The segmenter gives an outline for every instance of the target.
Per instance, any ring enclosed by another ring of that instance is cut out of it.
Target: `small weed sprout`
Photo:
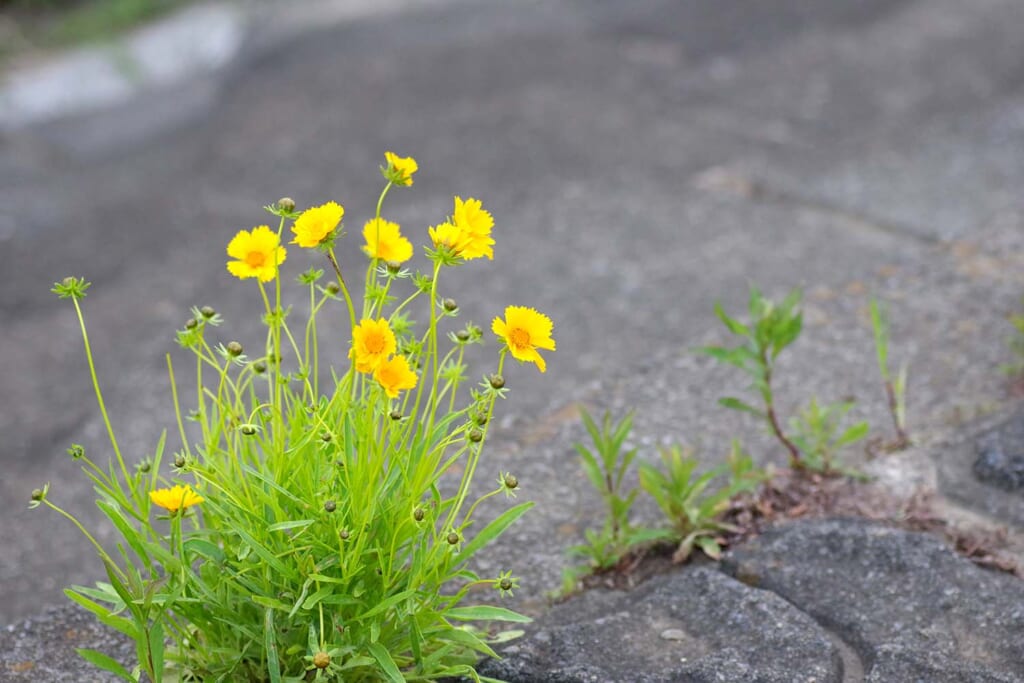
[[[749,323],[745,324],[725,313],[720,304],[715,305],[715,313],[732,335],[741,339],[741,343],[734,347],[714,346],[699,348],[699,352],[742,370],[751,378],[750,390],[760,398],[760,406],[755,406],[736,397],[725,397],[718,400],[722,406],[754,415],[763,420],[771,432],[789,453],[791,465],[797,468],[803,464],[799,448],[783,430],[777,412],[772,387],[772,383],[776,360],[780,353],[797,339],[802,330],[801,291],[797,289],[792,291],[778,304],[764,297],[756,287],[751,287],[748,307]]]
[[[889,370],[889,337],[890,327],[888,314],[884,306],[873,297],[869,301],[869,306],[878,364],[886,396],[887,405],[894,424],[897,439],[889,446],[893,450],[903,450],[911,444],[906,428],[906,393],[908,374],[908,364],[902,364],[894,377]],[[1021,334],[1022,354],[1024,354],[1024,317],[1021,317]]]
[[[813,396],[808,405],[788,422],[793,441],[803,453],[805,467],[811,470],[827,474],[836,472],[859,477],[854,471],[838,466],[836,460],[838,451],[867,437],[870,427],[865,420],[843,428],[843,420],[855,404],[852,400],[821,406]]]
[[[734,440],[728,462],[718,467],[698,475],[699,461],[692,449],[684,449],[678,446],[661,449],[662,469],[645,462],[638,467],[641,487],[653,498],[664,514],[670,526],[664,533],[664,539],[679,544],[673,556],[673,562],[680,563],[689,558],[695,546],[716,561],[721,555],[721,533],[737,529],[721,520],[721,516],[728,508],[730,500],[741,493],[752,490],[765,478],[764,473],[754,468],[752,460],[742,449],[738,441]]]

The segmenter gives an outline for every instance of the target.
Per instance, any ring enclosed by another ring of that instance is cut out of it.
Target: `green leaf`
[[[143,561],[147,568],[152,569],[150,558],[144,547],[138,530],[134,528],[122,514],[119,506],[108,501],[97,499],[96,504],[121,533],[122,536],[136,554],[139,559]]]
[[[153,668],[154,680],[159,681],[163,679],[164,657],[164,631],[161,622],[158,620],[153,623],[149,633],[149,653]]]
[[[385,646],[378,642],[369,643],[367,648],[381,667],[391,683],[404,683],[405,680],[390,654]]]
[[[84,648],[76,648],[77,654],[90,663],[99,668],[115,675],[125,680],[134,682],[135,680],[127,669],[115,660],[107,655],[98,651]]]
[[[836,441],[836,446],[838,447],[850,444],[865,438],[869,432],[869,424],[865,421],[856,424],[847,429]]]
[[[305,520],[285,521],[276,523],[268,526],[266,531],[280,531],[307,527],[312,524],[314,524],[316,520],[312,519],[303,519]]]
[[[508,609],[494,606],[480,605],[479,606],[457,607],[450,608],[444,612],[444,616],[451,619],[466,621],[476,620],[485,621],[506,621],[518,623],[531,623],[532,619]]]
[[[285,612],[289,612],[293,607],[280,600],[259,595],[252,595],[251,597],[252,601],[258,605],[269,608],[279,610]]]
[[[274,613],[273,609],[266,609],[264,619],[264,647],[267,657],[267,668],[271,683],[282,683],[282,681],[274,621]]]
[[[727,328],[733,334],[744,337],[749,337],[750,332],[749,328],[741,323],[737,320],[727,315],[719,302],[714,303],[715,314],[719,319]]]
[[[534,502],[525,502],[507,510],[486,526],[468,542],[464,545],[453,561],[456,566],[472,557],[477,552],[499,536],[510,526],[514,523],[533,506]]]
[[[195,538],[191,538],[182,543],[187,555],[192,554],[197,554],[218,564],[224,561],[225,557],[224,552],[216,545],[203,539]]]
[[[724,397],[719,399],[718,403],[722,406],[731,409],[751,414],[763,419],[765,418],[765,413],[744,402],[741,400],[734,397]]]
[[[112,611],[80,594],[76,590],[69,588],[64,590],[64,594],[71,600],[94,614],[99,621],[112,629],[134,639],[136,638],[137,630],[134,623],[129,620],[112,613]]]

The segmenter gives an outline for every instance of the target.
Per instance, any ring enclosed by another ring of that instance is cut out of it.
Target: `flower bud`
[[[174,460],[174,467],[180,469],[185,467],[186,463],[186,459],[184,455],[180,454],[176,454]]]
[[[396,421],[401,419],[403,417],[401,412],[396,409],[391,411],[389,415],[391,419]]]
[[[325,669],[330,665],[331,659],[330,655],[326,652],[322,651],[318,651],[313,657],[313,663],[316,668],[321,669]]]
[[[44,490],[36,488],[31,493],[31,500],[36,501],[42,501],[44,497]]]
[[[469,440],[474,443],[479,443],[483,438],[483,434],[480,430],[476,429],[472,429],[468,435]]]
[[[267,367],[265,363],[261,362],[257,362],[253,365],[253,369],[256,374],[262,374],[266,371]]]
[[[185,329],[191,330],[195,329],[198,325],[197,320],[193,318],[189,318],[185,323]]]
[[[518,487],[518,479],[514,475],[510,474],[506,474],[503,479],[503,482],[506,488],[510,489],[514,489]]]
[[[329,513],[335,512],[336,508],[336,504],[333,500],[329,500],[324,503],[324,510]]]
[[[283,197],[276,201],[277,208],[281,210],[289,213],[295,210],[296,205],[294,200],[289,197]]]
[[[396,275],[401,272],[402,267],[400,263],[394,262],[388,262],[385,264],[388,272],[393,275]]]
[[[458,330],[455,335],[458,341],[463,342],[469,341],[470,337],[469,332],[465,330]]]
[[[203,317],[208,319],[213,318],[216,314],[215,309],[209,306],[204,306],[200,308],[200,312]]]
[[[146,473],[150,472],[151,468],[151,463],[148,461],[142,461],[138,466],[138,471],[142,473]]]
[[[76,283],[76,277],[69,276],[62,279],[62,284],[66,287],[70,287]]]
[[[331,281],[327,284],[325,288],[329,293],[333,295],[337,295],[340,291],[340,285],[336,282]]]
[[[348,540],[350,537],[350,533],[347,529],[343,529],[339,531],[339,538],[343,541]]]
[[[482,426],[486,425],[488,421],[488,417],[486,413],[478,413],[472,417],[478,426]]]
[[[331,442],[333,437],[332,436],[330,432],[329,432],[324,431],[320,436],[320,438],[323,442],[327,443]]]
[[[79,444],[72,444],[66,451],[69,456],[74,460],[78,460],[85,456],[85,452],[84,447]]]
[[[230,356],[236,357],[242,354],[243,350],[243,346],[239,342],[235,341],[232,341],[227,344],[226,348]]]
[[[451,298],[446,298],[442,301],[442,305],[445,311],[450,312],[455,312],[458,308],[457,302]]]
[[[489,378],[489,382],[492,388],[497,389],[502,389],[505,385],[505,381],[502,375],[498,374],[492,374]]]
[[[244,424],[239,427],[242,434],[246,436],[251,436],[255,434],[257,430],[255,426],[251,424]]]
[[[448,534],[446,538],[447,543],[454,546],[459,543],[460,539],[459,534],[453,531]]]
[[[425,517],[425,511],[420,507],[416,507],[413,512],[413,517],[416,522],[421,522]]]
[[[513,586],[513,581],[509,578],[505,577],[500,580],[499,586],[502,591],[507,591],[511,590]]]

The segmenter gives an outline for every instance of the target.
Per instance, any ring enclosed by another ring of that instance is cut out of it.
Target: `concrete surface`
[[[648,459],[656,442],[685,441],[714,461],[731,435],[741,435],[760,462],[782,462],[782,455],[755,425],[714,405],[717,396],[742,390],[745,380],[688,352],[693,346],[722,338],[712,313],[713,300],[740,307],[749,281],[775,294],[803,285],[807,294],[807,330],[781,363],[779,395],[784,411],[816,394],[829,401],[852,395],[880,434],[888,430],[865,313],[869,291],[890,302],[894,359],[911,363],[910,426],[925,452],[946,459],[957,430],[1010,405],[999,364],[1008,360],[1006,314],[1020,309],[1024,282],[1024,84],[1023,5],[1015,0],[879,0],[843,3],[639,0],[608,2],[445,3],[341,20],[243,54],[215,78],[145,95],[131,105],[0,133],[0,235],[5,257],[0,273],[0,463],[0,496],[11,503],[0,512],[0,621],[12,622],[60,600],[60,586],[101,576],[86,544],[61,519],[22,507],[32,488],[51,480],[54,500],[93,520],[91,490],[62,452],[74,440],[101,454],[104,447],[72,310],[47,292],[52,282],[73,273],[95,282],[84,304],[111,413],[127,451],[143,458],[171,416],[162,360],[191,305],[212,304],[226,316],[225,339],[257,340],[256,291],[225,273],[223,247],[235,231],[266,220],[259,207],[287,194],[306,205],[336,198],[346,204],[350,229],[372,213],[383,149],[414,155],[422,168],[414,188],[390,195],[384,212],[414,235],[447,214],[453,193],[480,197],[496,217],[496,261],[463,268],[446,285],[468,318],[483,322],[511,302],[536,306],[553,317],[558,346],[543,377],[527,366],[506,373],[511,391],[491,453],[495,469],[513,469],[538,510],[481,561],[522,575],[519,607],[540,613],[545,591],[557,586],[565,549],[598,512],[571,450],[581,435],[573,405],[638,410],[636,439]],[[987,516],[985,486],[956,506]],[[361,262],[353,244],[340,258],[349,269]]]

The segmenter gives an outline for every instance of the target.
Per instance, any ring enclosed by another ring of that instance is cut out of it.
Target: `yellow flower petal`
[[[303,212],[295,221],[291,229],[295,235],[293,243],[305,248],[315,248],[328,239],[338,227],[344,215],[344,207],[332,201],[317,207],[313,207]]]
[[[257,226],[251,232],[243,230],[239,231],[227,246],[227,254],[237,260],[227,262],[227,268],[230,273],[241,279],[256,277],[261,281],[269,281],[276,277],[279,265],[286,260],[286,250],[279,245],[279,237],[267,226]]]
[[[401,157],[389,151],[385,151],[385,157],[388,164],[389,177],[396,185],[411,186],[413,183],[412,175],[418,170],[418,165],[415,159],[411,157]]]
[[[363,234],[367,244],[363,247],[364,252],[371,257],[392,263],[402,263],[410,259],[413,254],[413,247],[410,241],[402,236],[400,232],[400,227],[397,223],[375,218],[367,222],[364,227]]]
[[[547,316],[531,308],[516,306],[510,306],[505,309],[505,320],[496,317],[492,323],[492,330],[499,338],[503,339],[512,356],[517,360],[535,363],[542,373],[546,371],[546,363],[537,349],[556,350],[555,340],[551,336],[553,329],[553,323]]]
[[[397,340],[386,319],[373,320],[369,319],[362,319],[357,327],[353,331],[353,338],[352,347],[349,354],[354,360],[356,370],[363,373],[370,373],[377,369],[397,348]]]
[[[389,398],[397,398],[401,390],[410,390],[416,387],[418,380],[417,375],[412,371],[406,358],[399,355],[380,364],[374,372],[374,378],[381,384]]]
[[[176,485],[170,488],[157,489],[149,492],[150,499],[156,505],[164,508],[173,513],[191,506],[204,502],[204,498],[197,494],[190,485]]]

